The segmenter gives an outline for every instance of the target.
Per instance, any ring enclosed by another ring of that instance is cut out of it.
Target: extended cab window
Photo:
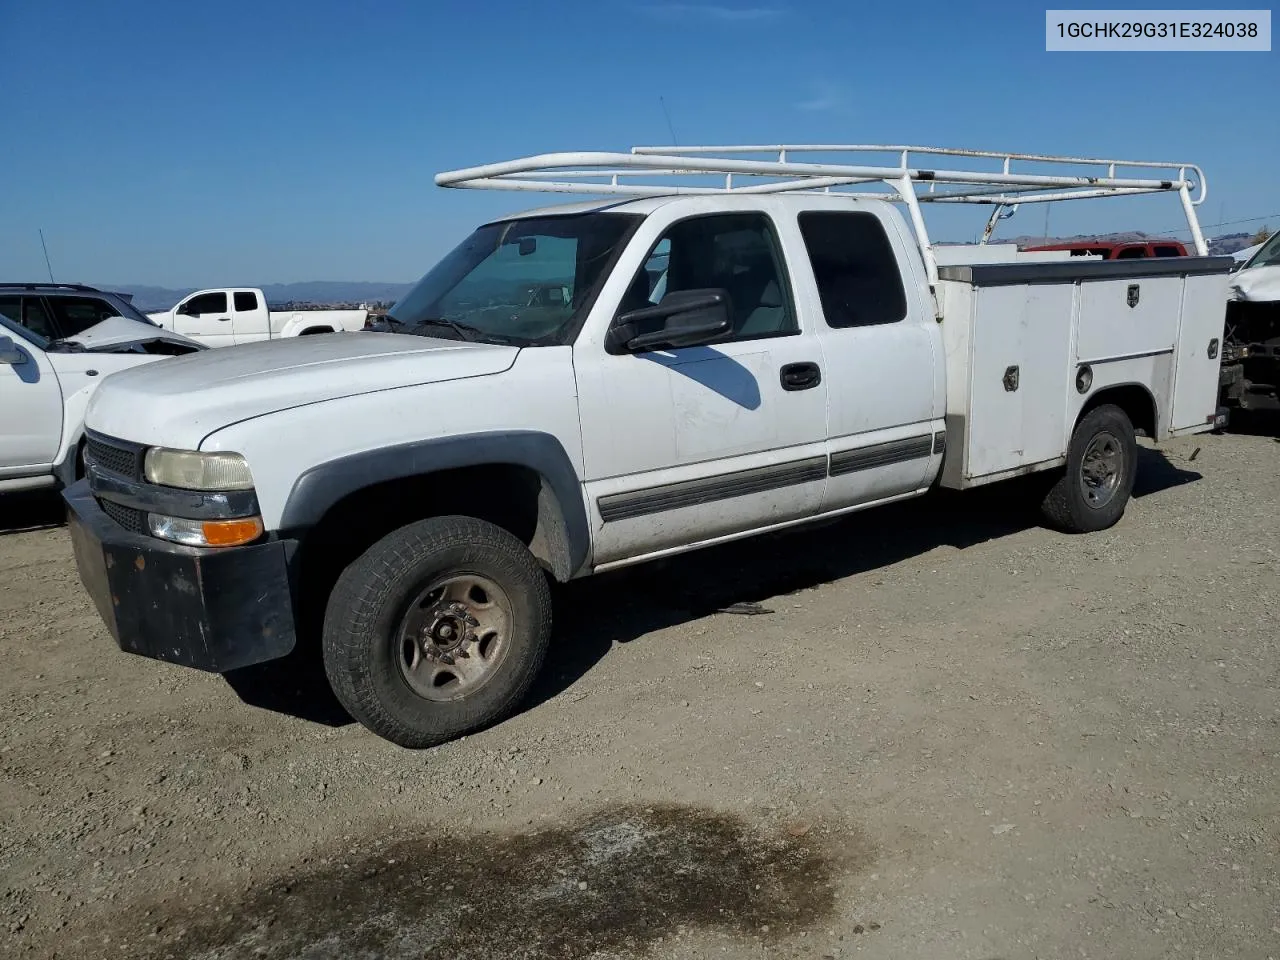
[[[258,309],[258,299],[256,293],[243,291],[233,293],[235,312],[250,312]]]
[[[836,328],[893,323],[905,318],[907,311],[906,296],[894,251],[880,219],[871,213],[862,211],[812,211],[799,214],[799,225],[813,269],[827,326]]]
[[[183,312],[190,315],[199,316],[210,314],[227,314],[227,296],[225,292],[217,292],[209,293],[194,297],[186,302],[183,307]]]
[[[1145,246],[1132,246],[1121,249],[1115,259],[1123,259],[1144,258],[1148,255]]]
[[[668,293],[699,289],[724,289],[729,295],[732,328],[719,342],[754,339],[798,333],[798,326],[784,275],[780,253],[769,219],[760,213],[701,216],[676,223],[658,240],[618,308],[620,313],[658,303]]]
[[[1169,245],[1158,245],[1154,247],[1154,255],[1157,257],[1174,257],[1182,255],[1182,251],[1177,247]]]
[[[50,298],[50,304],[56,319],[60,335],[64,337],[73,336],[107,319],[123,315],[108,301],[99,298],[59,296]]]

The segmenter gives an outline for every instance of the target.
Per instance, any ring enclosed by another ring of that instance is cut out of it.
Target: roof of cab
[[[659,207],[678,198],[675,194],[619,200],[615,199],[597,200],[561,204],[515,212],[494,218],[491,222],[501,222],[538,216],[561,216],[599,212],[621,213],[647,215]]]
[[[858,197],[840,193],[813,193],[797,191],[778,195],[746,194],[735,196],[725,192],[695,194],[689,193],[673,193],[633,198],[567,203],[511,213],[493,218],[489,223],[501,223],[533,217],[571,216],[597,212],[646,216],[663,206],[683,199],[715,197],[731,201],[783,201],[804,204],[807,208],[868,209],[878,206],[891,206],[888,199]]]

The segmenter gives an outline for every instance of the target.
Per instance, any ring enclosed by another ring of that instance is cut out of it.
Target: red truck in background
[[[1158,240],[1117,242],[1105,241],[1084,241],[1025,247],[1025,251],[1070,251],[1071,256],[1099,256],[1106,260],[1161,257],[1188,256],[1188,251],[1182,243],[1176,240],[1156,239]]]

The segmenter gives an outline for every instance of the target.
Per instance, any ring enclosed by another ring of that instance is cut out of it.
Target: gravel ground
[[[1132,958],[1280,957],[1280,669],[1280,443],[1268,436],[1190,437],[1144,453],[1136,499],[1116,529],[1083,538],[1051,534],[1012,509],[1007,488],[907,503],[808,532],[723,548],[561,589],[556,646],[546,680],[525,712],[495,728],[427,752],[400,751],[352,724],[302,676],[279,671],[227,681],[117,652],[78,584],[55,499],[11,497],[0,506],[0,712],[0,954],[16,957],[366,957],[533,958],[727,957]]]

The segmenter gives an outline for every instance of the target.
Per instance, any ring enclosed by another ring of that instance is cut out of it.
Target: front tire
[[[477,519],[456,516],[428,519],[404,527],[379,540],[341,574],[328,600],[323,631],[324,669],[336,696],[353,717],[375,733],[403,747],[418,748],[432,746],[496,722],[513,712],[527,693],[544,660],[550,636],[551,598],[545,574],[523,543],[502,528]]]
[[[1137,463],[1137,443],[1132,423],[1123,410],[1115,405],[1105,404],[1097,407],[1080,420],[1072,436],[1065,469],[1045,496],[1041,506],[1042,514],[1052,526],[1069,533],[1095,532],[1113,526],[1123,514],[1134,485]]]

